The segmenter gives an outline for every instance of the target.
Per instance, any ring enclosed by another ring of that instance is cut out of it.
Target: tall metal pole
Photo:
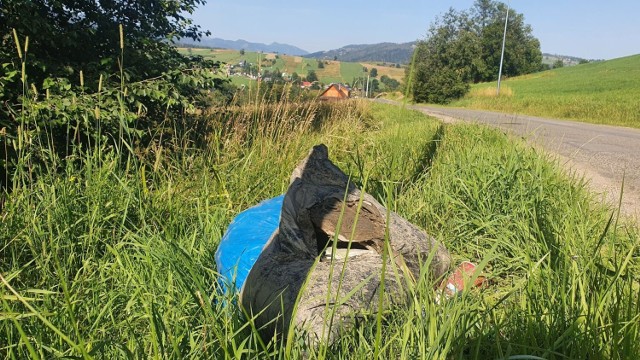
[[[369,74],[367,77],[367,81],[366,88],[365,97],[368,98],[369,96]]]
[[[505,20],[505,24],[503,38],[502,48],[500,61],[497,88],[497,94],[499,97],[500,91],[501,77],[505,50],[506,36],[508,20],[509,12],[509,4],[507,4],[507,10]]]

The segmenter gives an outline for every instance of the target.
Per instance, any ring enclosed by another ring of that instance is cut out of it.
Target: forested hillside
[[[410,60],[416,42],[410,42],[401,44],[393,43],[365,44],[366,45],[349,45],[339,49],[317,52],[305,55],[305,57],[322,59],[336,59],[341,61],[356,62],[381,62],[403,64],[407,64]]]

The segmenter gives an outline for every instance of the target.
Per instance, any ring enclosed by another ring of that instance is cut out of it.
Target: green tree
[[[291,82],[297,85],[298,84],[300,83],[300,77],[298,73],[297,72],[293,72],[291,76]]]
[[[29,37],[29,51],[28,72],[32,83],[39,83],[46,77],[69,77],[77,82],[78,76],[69,76],[82,70],[86,80],[96,80],[101,72],[111,73],[118,71],[118,58],[123,49],[127,60],[124,65],[131,80],[151,78],[183,61],[171,43],[182,38],[200,39],[204,32],[187,17],[200,5],[204,4],[206,0],[114,0],[106,1],[84,0],[3,0],[0,9],[0,64],[15,61],[15,45],[11,34],[14,28],[19,38]],[[122,35],[125,44],[119,43]]]
[[[558,59],[552,64],[552,68],[560,68],[564,67],[564,63],[562,59]]]
[[[482,34],[483,30],[497,19],[500,18],[499,10],[494,1],[490,0],[476,0],[471,10],[474,21],[475,32]]]
[[[468,55],[477,52],[478,41],[470,28],[467,15],[451,9],[430,27],[427,39],[417,43],[411,65],[408,70],[408,76],[413,80],[406,82],[413,85],[411,89],[414,100],[418,102],[446,103],[465,94],[468,90],[474,67],[474,58]]]
[[[371,77],[377,77],[378,73],[377,68],[372,68],[369,73]]]
[[[229,97],[215,93],[233,91],[226,81],[215,77],[219,63],[204,60],[200,57],[180,55],[172,43],[182,38],[200,39],[205,33],[188,17],[203,0],[0,0],[0,128],[5,129],[5,138],[15,139],[18,133],[28,133],[35,143],[48,144],[53,151],[37,153],[43,158],[57,156],[64,159],[76,148],[86,148],[89,144],[121,142],[126,133],[133,146],[145,147],[154,135],[163,131],[159,124],[174,118],[174,133],[161,138],[166,142],[181,129],[193,127],[186,110],[211,105],[211,98],[224,99]],[[0,166],[0,172],[7,170],[15,163],[16,153],[4,145],[0,150]],[[17,121],[21,117],[34,119],[28,123]],[[24,68],[24,83],[21,75]],[[100,88],[100,96],[95,95]]]
[[[306,80],[309,82],[313,82],[318,81],[318,77],[315,71],[313,70],[309,70],[307,76],[306,75]]]
[[[539,40],[532,35],[532,27],[524,23],[524,16],[510,9],[506,37],[504,61],[502,73],[506,76],[515,76],[539,71],[542,63],[542,55]],[[479,19],[473,19],[480,31],[478,35],[481,40],[480,57],[477,61],[479,65],[474,75],[475,82],[496,80],[499,69],[506,11],[506,6],[500,3],[488,2],[494,5],[494,10],[490,13],[494,14],[494,19],[480,29],[478,25]]]
[[[386,75],[382,75],[380,79],[380,82],[384,84],[387,91],[395,91],[400,87],[400,83],[398,80],[391,78]]]
[[[317,64],[318,69],[321,69],[325,67],[323,61],[319,60],[318,59]]]
[[[187,69],[198,68],[213,68],[220,65],[212,62],[204,62],[201,57],[182,56],[171,43],[182,38],[198,39],[209,32],[204,32],[187,17],[199,5],[204,4],[206,0],[114,0],[106,1],[84,0],[0,0],[0,71],[20,71],[24,62],[27,88],[48,89],[51,94],[56,94],[56,84],[67,84],[74,87],[84,84],[82,92],[97,91],[99,82],[104,88],[110,84],[117,86],[123,81],[133,83],[151,79],[161,79],[174,83],[165,85],[188,97],[201,91],[194,88],[201,86],[210,87],[199,81],[190,82],[196,86],[177,85],[178,76],[168,75],[172,71],[184,71],[194,74]],[[2,102],[9,105],[0,112],[11,113],[11,106],[15,107],[23,87],[20,77],[7,78],[0,73],[0,87],[4,88],[0,95]],[[164,106],[157,101],[137,99],[146,106],[148,113],[164,111],[154,106]],[[24,46],[28,40],[29,46],[24,58],[20,59],[17,53],[15,39]],[[145,92],[147,97],[154,92]]]
[[[245,49],[241,49],[239,53],[240,53],[241,56],[244,56],[245,54]]]
[[[380,84],[379,80],[375,79],[372,79],[370,83],[369,88],[370,94],[374,94],[380,91]]]
[[[282,75],[282,73],[279,68],[276,67],[271,73],[272,81],[278,83],[284,83],[284,79]]]
[[[410,76],[414,78],[411,89],[414,101],[418,102],[435,103],[443,104],[449,102],[454,99],[464,96],[470,87],[468,81],[465,81],[465,75],[453,67],[445,61],[433,55],[428,43],[424,42],[420,42],[415,50],[417,52],[414,54],[415,62],[411,65],[412,72]]]
[[[468,91],[470,82],[493,81],[497,79],[507,7],[502,3],[491,0],[476,0],[472,9],[467,11],[458,11],[451,9],[432,23],[424,40],[418,42],[411,68],[407,70],[407,80],[411,79],[411,91],[416,101],[447,102],[462,96]],[[524,16],[510,9],[503,69],[503,76],[514,76],[539,71],[542,65],[542,56],[539,42],[532,34],[532,28],[524,22]]]

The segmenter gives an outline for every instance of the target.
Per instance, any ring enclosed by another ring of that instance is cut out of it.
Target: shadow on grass
[[[441,124],[438,128],[433,137],[430,141],[426,143],[422,150],[422,155],[413,175],[410,177],[409,184],[413,184],[430,171],[434,161],[436,159],[441,142],[444,141],[445,131],[445,124]]]
[[[419,158],[416,162],[412,174],[406,178],[399,181],[394,194],[396,198],[408,190],[413,185],[428,175],[433,163],[436,159],[440,145],[444,141],[445,131],[445,125],[441,124],[431,139],[427,141],[422,145]],[[384,181],[369,178],[366,191],[378,199],[384,199],[387,192],[388,181]],[[356,161],[360,170],[360,174],[364,173],[364,165]],[[385,177],[393,177],[390,173]],[[360,187],[363,185],[359,183]]]

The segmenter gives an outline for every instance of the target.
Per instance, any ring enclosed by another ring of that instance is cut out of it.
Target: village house
[[[347,85],[337,83],[333,83],[328,86],[319,96],[319,100],[328,101],[335,101],[349,99],[351,90]]]

